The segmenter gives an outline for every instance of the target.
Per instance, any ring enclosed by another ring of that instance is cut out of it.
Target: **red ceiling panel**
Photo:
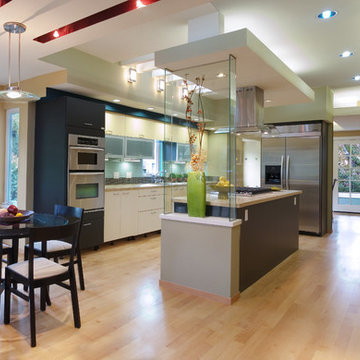
[[[4,4],[5,5],[11,1],[13,0],[0,0],[0,6],[1,8]]]
[[[45,43],[58,38],[93,25],[120,15],[147,5],[160,1],[161,0],[128,0],[121,3],[81,19],[57,29],[53,30],[34,39],[33,40],[41,43]]]

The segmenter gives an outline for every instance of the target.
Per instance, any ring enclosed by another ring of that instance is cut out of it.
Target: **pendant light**
[[[40,99],[40,97],[34,94],[24,91],[20,87],[20,70],[21,40],[21,34],[26,31],[26,27],[24,24],[16,22],[6,22],[4,25],[4,30],[9,33],[8,66],[8,85],[7,89],[0,91],[0,100],[8,102],[25,102],[36,101]],[[16,85],[12,85],[11,78],[11,71],[12,67],[11,60],[11,38],[12,34],[18,34],[18,77]]]

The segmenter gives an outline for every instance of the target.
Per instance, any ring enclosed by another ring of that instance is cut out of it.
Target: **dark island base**
[[[293,196],[274,200],[236,209],[236,218],[243,220],[240,232],[240,280],[239,289],[243,291],[279,264],[298,249],[299,243],[299,239],[298,235],[299,229],[298,221],[299,217],[299,196]],[[206,211],[206,216],[229,217],[229,208],[208,205]],[[187,212],[186,203],[174,203],[174,212],[183,213]]]

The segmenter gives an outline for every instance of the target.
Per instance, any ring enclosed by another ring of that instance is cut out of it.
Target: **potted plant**
[[[177,179],[176,174],[172,173],[170,173],[169,176],[169,180],[172,182],[176,182]]]

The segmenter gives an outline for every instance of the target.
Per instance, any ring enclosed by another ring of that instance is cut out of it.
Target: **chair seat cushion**
[[[48,240],[46,245],[47,253],[56,252],[58,251],[69,250],[71,249],[71,244],[64,241],[56,240]],[[34,249],[41,251],[42,243],[40,242],[35,242],[34,245]]]
[[[45,258],[41,257],[38,258],[34,258],[34,279],[36,280],[54,276],[62,274],[67,272],[68,268],[61,265]],[[9,269],[27,278],[28,276],[28,261],[22,261],[8,266]]]
[[[4,248],[11,248],[12,246],[12,240],[10,239],[5,239],[2,241],[3,247]]]

